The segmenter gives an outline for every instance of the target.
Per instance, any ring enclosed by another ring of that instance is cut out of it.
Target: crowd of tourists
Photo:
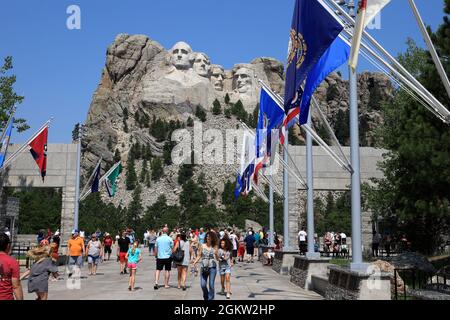
[[[11,241],[8,234],[0,232],[0,300],[23,299],[21,280],[28,278],[28,293],[36,293],[36,300],[48,300],[48,282],[59,278],[58,265],[66,264],[69,278],[81,278],[81,270],[86,261],[88,265],[88,277],[95,277],[100,264],[111,259],[111,255],[116,254],[121,275],[129,274],[128,291],[136,291],[136,272],[141,268],[144,254],[155,257],[156,265],[153,288],[155,290],[171,288],[169,284],[172,268],[177,270],[177,288],[184,291],[188,290],[186,283],[189,273],[194,279],[199,278],[203,300],[214,300],[216,292],[215,285],[216,277],[220,277],[221,294],[230,300],[232,293],[231,284],[233,267],[238,263],[252,263],[263,260],[269,265],[273,262],[274,252],[283,246],[278,236],[274,234],[275,246],[269,247],[268,233],[263,230],[254,231],[251,227],[242,233],[231,228],[189,229],[177,228],[170,230],[167,225],[158,230],[147,230],[140,241],[133,230],[129,228],[119,231],[114,238],[108,232],[103,233],[99,230],[88,236],[82,231],[74,229],[67,243],[66,260],[62,262],[58,253],[60,246],[59,230],[53,234],[50,230],[39,232],[37,236],[38,245],[27,252],[28,258],[33,261],[30,268],[20,274],[19,264],[11,255]],[[162,272],[163,284],[159,285]]]

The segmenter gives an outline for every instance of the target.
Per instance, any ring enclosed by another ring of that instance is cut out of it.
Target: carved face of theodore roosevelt
[[[195,72],[199,75],[203,77],[209,77],[211,68],[211,66],[210,61],[207,55],[203,53],[197,53],[194,60],[193,67]]]
[[[218,91],[223,91],[224,86],[224,82],[225,76],[224,70],[221,66],[215,65],[214,64],[211,68],[211,81],[215,90]]]
[[[234,81],[236,88],[239,92],[240,93],[246,93],[251,90],[252,84],[252,77],[251,79],[252,72],[249,68],[243,67],[242,67],[238,69],[234,75]]]
[[[171,50],[172,57],[172,61],[175,67],[180,70],[185,70],[190,68],[191,67],[191,63],[189,59],[189,55],[193,52],[191,48],[187,43],[183,42],[177,42]]]

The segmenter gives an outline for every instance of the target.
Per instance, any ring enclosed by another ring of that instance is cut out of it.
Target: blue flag
[[[325,78],[332,72],[348,60],[350,53],[350,47],[344,40],[339,37],[337,37],[332,44],[322,56],[318,62],[308,75],[304,89],[300,110],[300,125],[307,123],[311,98],[316,89]]]
[[[2,168],[6,157],[6,155],[10,140],[13,126],[14,118],[11,118],[7,125],[7,127],[5,128],[3,141],[1,141],[2,144],[0,152],[0,168]]]
[[[240,174],[238,173],[236,182],[236,186],[234,192],[234,196],[236,201],[238,199],[241,192],[243,188],[243,183]]]
[[[260,100],[260,105],[259,116],[256,131],[256,157],[259,158],[265,155],[262,153],[270,154],[271,152],[270,148],[271,134],[272,129],[278,128],[281,124],[283,120],[284,114],[284,110],[276,103],[271,95],[263,87],[261,91]],[[265,143],[267,145],[262,145]]]
[[[290,33],[289,50],[286,74],[285,97],[285,111],[287,115],[290,109],[299,107],[302,96],[301,85],[308,75],[318,62],[321,57],[330,46],[334,40],[343,29],[342,25],[335,19],[319,1],[315,0],[296,0],[291,29]]]
[[[100,162],[97,166],[97,167],[95,170],[95,172],[93,180],[91,187],[91,192],[94,193],[99,191],[99,183],[101,171],[101,167]]]

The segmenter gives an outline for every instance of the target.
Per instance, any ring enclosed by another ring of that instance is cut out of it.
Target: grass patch
[[[335,265],[342,266],[340,267],[348,266],[350,262],[350,260],[346,259],[344,259],[334,258],[330,260],[330,263]]]

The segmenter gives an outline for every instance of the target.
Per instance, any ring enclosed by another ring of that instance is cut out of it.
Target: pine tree
[[[112,151],[113,149],[113,143],[112,138],[110,135],[108,138],[107,146],[108,150]]]
[[[141,171],[139,178],[139,180],[141,183],[145,183],[148,171],[148,165],[147,160],[144,159]]]
[[[136,188],[137,182],[137,176],[135,168],[135,162],[134,158],[130,157],[127,162],[127,169],[126,182],[126,186],[127,190],[133,190]]]
[[[349,137],[350,137],[349,126],[349,110],[345,111],[345,112],[340,109],[339,110],[336,116],[335,131],[335,133],[336,137],[341,145],[348,145]]]
[[[173,164],[172,163],[172,158],[171,154],[173,149],[175,146],[175,142],[171,141],[169,141],[165,143],[163,149],[163,156],[164,164],[169,165]]]
[[[231,113],[237,117],[240,120],[244,122],[247,122],[248,117],[248,113],[247,113],[241,100],[239,100],[232,106],[231,111]]]
[[[220,115],[222,112],[222,110],[220,102],[216,99],[215,99],[213,103],[213,107],[212,112],[214,115]]]
[[[141,224],[141,217],[143,213],[143,209],[141,196],[142,190],[141,186],[138,184],[133,192],[132,200],[128,206],[126,224],[134,230],[139,234],[142,234],[144,228]]]
[[[152,162],[151,163],[151,170],[152,168],[151,176],[153,181],[158,181],[163,175],[163,169],[162,162],[160,158],[154,158]]]
[[[412,98],[405,91],[395,92],[394,102],[382,105],[386,121],[377,129],[377,136],[380,146],[388,150],[381,165],[385,178],[376,180],[376,187],[368,187],[365,193],[368,206],[372,209],[375,215],[384,218],[392,232],[405,233],[413,249],[426,254],[433,254],[444,243],[450,229],[450,201],[449,197],[450,183],[450,135],[448,125],[445,124]],[[448,106],[450,101],[428,52],[418,47],[410,39],[407,51],[399,57],[399,61],[439,100]],[[441,57],[450,57],[450,18],[446,15],[443,23],[432,36],[436,49]],[[441,59],[445,69],[450,72],[450,59]],[[445,12],[450,15],[450,0],[445,0]]]
[[[125,107],[123,110],[123,129],[125,133],[128,133],[129,131],[127,122],[128,118],[128,109]]]
[[[196,109],[196,110],[195,114],[197,118],[203,122],[205,122],[207,116],[205,111],[201,105],[198,105]]]
[[[189,116],[187,120],[187,126],[189,127],[193,127],[194,125],[194,120]]]
[[[224,100],[226,105],[229,105],[230,103],[230,97],[228,93],[225,95],[225,96]]]
[[[194,165],[190,164],[182,164],[180,167],[178,174],[178,182],[181,186],[182,185],[187,181],[193,177],[194,171]]]
[[[116,148],[113,159],[116,164],[117,162],[121,161],[121,156],[119,150]]]

